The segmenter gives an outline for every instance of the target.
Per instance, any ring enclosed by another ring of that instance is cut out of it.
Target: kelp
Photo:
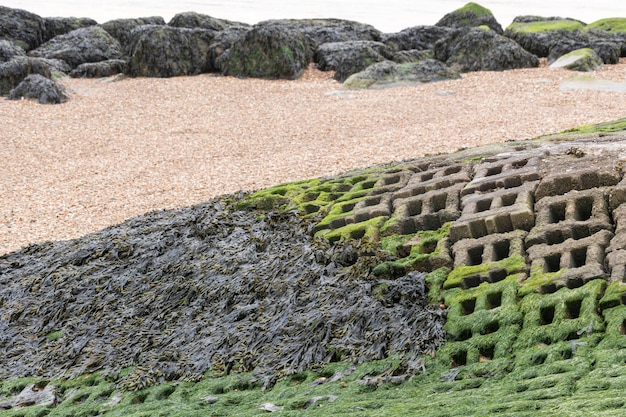
[[[270,388],[278,377],[329,362],[348,360],[356,363],[398,355],[409,357],[436,350],[445,340],[443,311],[428,304],[425,276],[417,271],[390,281],[371,275],[371,269],[392,256],[365,240],[334,242],[313,237],[314,219],[305,217],[294,211],[270,212],[237,208],[242,196],[234,194],[182,209],[153,212],[78,239],[33,245],[0,258],[0,378],[31,376],[72,377],[95,371],[110,376],[126,389],[139,389],[165,381],[201,379],[208,371],[217,374],[254,371],[253,380]]]

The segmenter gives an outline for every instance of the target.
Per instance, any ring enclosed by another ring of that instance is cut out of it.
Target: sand
[[[622,92],[573,90],[560,90],[562,81],[581,75],[564,69],[548,69],[543,64],[541,68],[496,72],[466,73],[461,80],[374,90],[347,91],[327,73],[310,68],[298,81],[272,81],[204,75],[163,79],[64,79],[72,99],[63,105],[41,105],[35,102],[0,100],[0,255],[37,242],[74,238],[153,210],[181,207],[240,190],[254,190],[284,182],[335,174],[380,163],[410,159],[489,143],[531,138],[580,125],[626,117],[626,94]],[[626,82],[626,59],[616,65],[606,66],[589,76],[606,80]]]

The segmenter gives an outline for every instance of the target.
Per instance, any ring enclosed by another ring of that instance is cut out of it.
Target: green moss
[[[324,230],[318,231],[315,235],[315,237],[323,237],[332,242],[343,240],[364,238],[373,241],[378,240],[380,227],[384,224],[386,217],[380,216],[381,217],[376,217],[363,222],[355,223],[351,224],[331,230]]]
[[[609,133],[626,131],[626,118],[622,118],[617,120],[599,123],[597,124],[583,125],[571,128],[557,134],[556,135],[572,134],[573,135],[582,134],[603,133],[601,132]]]
[[[538,291],[542,288],[547,287],[560,277],[564,271],[563,269],[555,272],[544,272],[542,268],[538,267],[532,270],[529,278],[525,280],[519,292],[522,297],[527,295]]]
[[[507,275],[515,274],[524,271],[526,267],[525,259],[521,256],[512,256],[495,262],[489,262],[478,265],[468,266],[464,265],[458,266],[449,274],[448,278],[444,284],[444,289],[448,289],[462,286],[464,278],[468,277],[487,274],[492,270],[505,270]]]
[[[490,15],[493,13],[488,9],[474,2],[471,2],[456,10],[460,13],[473,13],[476,17],[480,17]]]
[[[579,22],[567,19],[562,20],[548,21],[539,21],[526,23],[516,22],[507,27],[505,30],[518,33],[533,33],[553,31],[571,31],[580,30],[584,28],[583,24]]]
[[[46,336],[47,343],[48,342],[52,342],[58,340],[62,336],[63,332],[62,330],[55,330],[57,331],[53,331]]]
[[[604,18],[596,21],[586,26],[586,29],[598,29],[607,31],[612,32],[617,32],[626,33],[626,18]]]

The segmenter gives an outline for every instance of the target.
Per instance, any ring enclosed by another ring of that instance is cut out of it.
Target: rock
[[[68,96],[63,86],[50,79],[38,74],[31,74],[26,77],[18,86],[10,91],[8,97],[9,100],[32,99],[36,99],[41,104],[57,104],[67,102]]]
[[[112,36],[119,41],[123,48],[125,53],[128,53],[131,36],[131,32],[137,27],[145,25],[158,25],[165,26],[166,24],[162,17],[154,16],[152,17],[148,17],[129,19],[117,19],[105,22],[101,26]]]
[[[131,34],[129,66],[129,74],[134,77],[140,76],[147,77],[169,77],[187,75],[195,75],[210,71],[210,59],[209,48],[215,35],[214,31],[203,29],[193,29],[154,25],[138,26]]]
[[[539,57],[547,57],[552,46],[565,38],[573,36],[572,33],[583,28],[584,24],[579,21],[570,19],[550,18],[545,18],[548,20],[535,20],[540,18],[530,16],[516,18],[512,24],[505,29],[504,36],[511,38],[529,52]]]
[[[4,39],[13,40],[15,43],[26,51],[36,48],[43,43],[45,27],[43,19],[37,15],[20,9],[16,9],[0,6],[0,39]]]
[[[11,41],[5,40],[0,40],[0,63],[7,62],[16,56],[26,56],[25,50],[15,44]]]
[[[299,78],[310,61],[310,57],[307,53],[307,38],[302,32],[288,29],[278,21],[267,21],[255,25],[241,38],[234,42],[230,49],[221,57],[220,64],[223,74],[240,77],[248,77],[272,79],[295,79]]]
[[[571,70],[587,72],[590,71],[594,71],[598,69],[603,65],[603,61],[593,49],[589,48],[584,48],[573,51],[562,56],[549,66],[552,68],[566,68]]]
[[[14,408],[16,409],[33,406],[52,406],[56,404],[58,399],[56,392],[57,387],[52,384],[47,384],[42,388],[35,384],[30,384],[23,389],[19,394],[6,400],[0,402],[0,410],[6,410]]]
[[[74,78],[99,78],[112,76],[118,74],[123,74],[127,72],[128,65],[126,61],[117,59],[113,60],[108,60],[95,63],[86,63],[80,65],[70,72],[70,76]]]
[[[332,70],[336,71],[334,78],[342,83],[351,75],[362,71],[374,63],[392,59],[393,55],[391,49],[381,42],[369,41],[349,41],[347,42],[338,42],[322,44],[318,49],[317,53],[318,57],[318,68],[323,71],[327,71]]]
[[[606,18],[594,22],[588,25],[585,29],[592,32],[598,30],[605,34],[611,35],[614,42],[619,44],[621,51],[621,57],[626,57],[626,18]]]
[[[57,59],[61,59],[68,63],[73,69],[83,63],[96,62],[112,59],[116,59],[122,57],[122,48],[119,42],[100,26],[92,26],[85,28],[80,28],[63,35],[58,36],[47,42],[36,49],[29,52],[30,56]]]
[[[20,84],[29,74],[38,74],[49,78],[55,69],[48,60],[23,56],[15,56],[9,61],[0,65],[0,95],[5,95]]]
[[[399,63],[405,63],[421,61],[427,59],[434,58],[434,52],[431,50],[404,50],[393,53],[392,61]]]
[[[400,64],[389,61],[383,61],[372,65],[363,71],[352,75],[345,81],[344,86],[351,89],[360,88],[380,87],[398,84],[426,83],[444,80],[461,78],[459,72],[452,69],[443,63],[433,59],[427,59],[417,62]]]
[[[168,24],[170,26],[188,28],[198,28],[207,29],[215,31],[222,31],[234,26],[250,26],[244,23],[230,21],[228,20],[215,18],[208,15],[192,12],[184,12],[175,15]]]
[[[237,41],[244,38],[246,33],[250,30],[250,26],[232,26],[218,33],[215,36],[212,43],[209,48],[210,64],[210,71],[214,71],[221,72],[224,53]]]
[[[562,39],[554,43],[550,48],[548,56],[548,64],[551,64],[561,57],[571,52],[585,48],[590,48],[600,57],[603,63],[608,64],[618,64],[620,55],[620,47],[617,42],[607,41],[605,37],[597,36],[598,32],[594,32],[595,38],[591,37],[589,32],[575,32],[567,36],[563,36]]]
[[[433,49],[436,42],[441,39],[449,35],[454,29],[446,27],[432,26],[417,26],[403,29],[400,33],[384,34],[381,41],[395,51],[410,50],[424,50]]]
[[[445,15],[436,25],[437,26],[456,28],[487,26],[499,34],[503,34],[503,30],[501,26],[496,20],[491,11],[475,3],[471,2],[461,8]]]
[[[434,49],[435,58],[463,72],[474,71],[497,71],[521,68],[538,67],[539,59],[534,55],[526,51],[513,41],[490,30],[471,28],[473,29],[461,29],[444,39],[437,42]]]
[[[65,34],[77,29],[96,25],[98,24],[95,20],[90,18],[62,17],[51,17],[47,18],[44,18],[45,31],[44,32],[44,43],[57,36]]]

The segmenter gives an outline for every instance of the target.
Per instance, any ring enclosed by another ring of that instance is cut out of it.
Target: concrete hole
[[[564,242],[564,237],[562,231],[558,230],[553,230],[555,231],[550,231],[546,233],[546,243],[549,245],[559,244]]]
[[[390,185],[398,183],[401,179],[401,175],[392,175],[394,176],[389,176],[383,179],[384,186],[385,185]]]
[[[529,161],[528,159],[522,159],[524,160],[520,160],[513,163],[512,166],[515,169],[519,169],[527,165]]]
[[[455,166],[446,168],[444,171],[444,176],[452,175],[460,172],[462,168],[462,166],[458,165],[460,166]]]
[[[541,294],[548,294],[555,293],[557,290],[556,284],[552,283],[551,283],[540,286],[538,292]]]
[[[513,188],[521,186],[523,182],[520,176],[513,176],[509,177],[504,180],[504,188],[507,189]]]
[[[365,234],[365,229],[363,228],[364,229],[359,229],[351,231],[350,233],[350,237],[353,239],[361,239]]]
[[[475,246],[477,247],[470,248],[467,253],[468,253],[468,266],[473,266],[482,264],[483,260],[484,247],[482,246]]]
[[[558,223],[565,220],[566,203],[563,202],[558,204],[554,204],[549,207],[549,223]]]
[[[451,367],[454,367],[465,366],[467,362],[467,353],[466,351],[462,351],[452,355],[452,362]]]
[[[500,269],[496,270],[493,270],[489,272],[489,277],[488,282],[493,283],[499,282],[503,280],[507,277],[507,271],[504,269]]]
[[[502,206],[505,207],[511,206],[515,204],[517,198],[517,194],[510,194],[502,196],[501,201],[502,199]]]
[[[593,198],[589,197],[584,197],[576,200],[575,207],[575,219],[578,221],[585,221],[590,219],[592,215],[593,205]]]
[[[492,345],[488,346],[479,348],[480,362],[485,362],[490,361],[494,359],[494,354],[495,346]]]
[[[502,302],[502,292],[496,292],[492,293],[487,294],[487,308],[491,310],[501,306]]]
[[[433,178],[435,174],[434,172],[430,172],[422,174],[421,173],[420,180],[423,182],[433,179]]]
[[[622,305],[626,305],[626,293],[623,293],[620,298],[620,300]]]
[[[455,341],[464,341],[470,339],[472,336],[471,330],[469,329],[463,329],[458,335],[454,336]]]
[[[558,254],[551,255],[544,258],[544,272],[549,273],[551,273],[559,271],[560,269],[561,253],[556,253]]]
[[[476,204],[476,208],[475,212],[478,213],[486,211],[490,209],[491,207],[492,200],[490,199],[482,199],[484,200],[479,200]]]
[[[371,198],[364,200],[364,206],[366,207],[370,207],[376,205],[377,205],[380,203],[382,196],[378,196],[378,197]]]
[[[490,323],[486,326],[485,327],[481,333],[481,334],[486,335],[484,334],[489,334],[497,332],[499,329],[499,323],[496,321]]]
[[[443,210],[446,208],[447,198],[447,194],[443,193],[434,196],[431,201],[432,208],[432,212],[435,213],[439,211]]]
[[[472,314],[475,310],[476,303],[476,299],[475,298],[471,298],[461,302],[461,311],[462,315],[467,315]]]
[[[503,167],[504,166],[500,165],[488,169],[485,175],[487,177],[497,175],[501,173],[502,173]]]
[[[566,302],[565,304],[565,308],[566,318],[569,319],[577,319],[580,315],[582,300],[578,299],[576,300],[571,300]]]
[[[540,324],[543,325],[548,325],[554,322],[555,307],[553,306],[545,306],[547,307],[542,307],[540,310]]]
[[[531,360],[532,365],[540,365],[544,364],[547,358],[547,354],[546,353],[542,353],[534,356]]]
[[[308,192],[304,194],[303,200],[306,202],[314,201],[315,200],[319,197],[320,193],[318,192]]]
[[[509,257],[510,251],[510,241],[506,240],[502,240],[504,241],[497,242],[493,244],[493,261],[499,261]]]
[[[584,282],[582,278],[578,277],[574,277],[576,278],[572,278],[568,279],[567,284],[566,283],[567,288],[572,289],[578,288],[582,286],[583,286]]]
[[[308,204],[304,206],[304,208],[307,214],[310,214],[318,212],[320,208],[319,206],[312,204]]]
[[[578,268],[582,267],[586,264],[587,258],[587,249],[588,248],[584,247],[582,248],[576,249],[571,252],[571,255],[570,268]]]
[[[626,319],[623,319],[621,324],[618,329],[620,334],[622,335],[626,335]]]
[[[573,240],[578,240],[587,237],[591,235],[588,225],[577,225],[573,226],[571,230]]]
[[[482,281],[481,282],[481,277],[478,275],[473,275],[471,276],[465,277],[462,282],[462,288],[465,289],[474,288],[480,285]]]
[[[345,213],[349,212],[353,210],[355,206],[355,203],[345,203],[347,204],[343,204],[341,207],[342,212]]]
[[[408,208],[408,215],[411,216],[421,215],[423,209],[421,200],[415,200],[413,201],[412,201],[407,204]]]

